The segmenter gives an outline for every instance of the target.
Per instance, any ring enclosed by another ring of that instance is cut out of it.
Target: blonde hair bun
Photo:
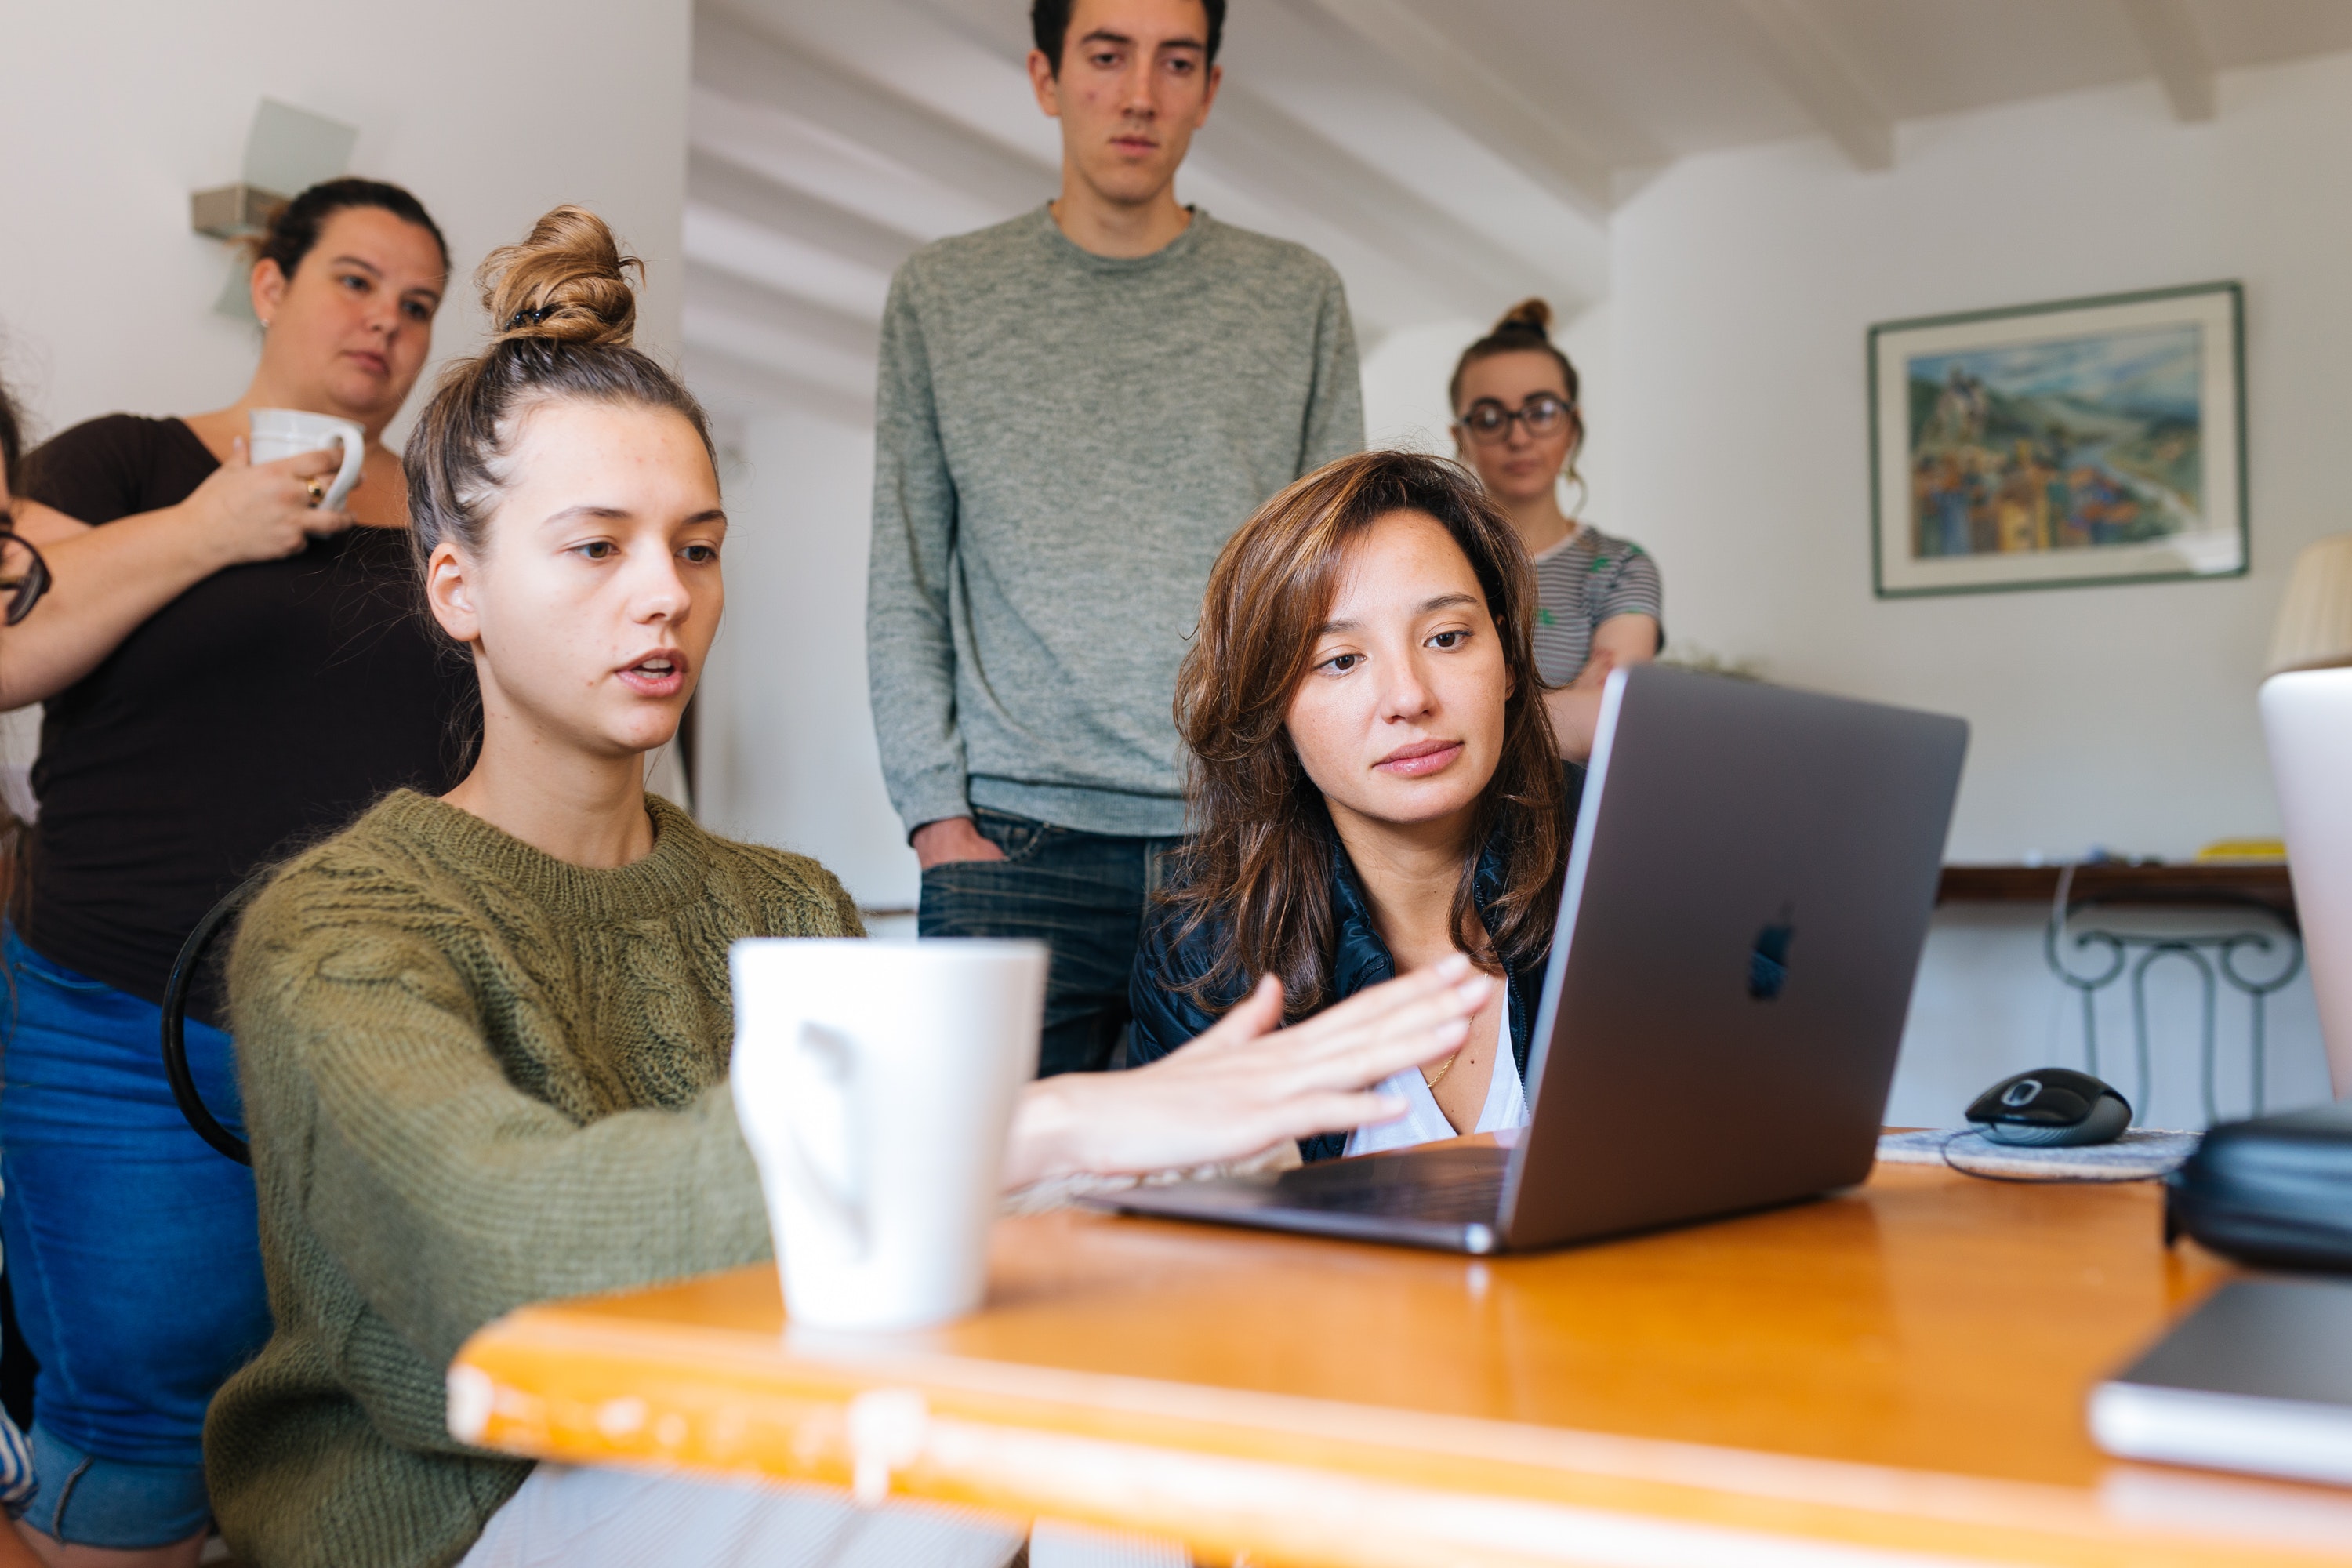
[[[1553,312],[1548,302],[1540,298],[1529,298],[1512,307],[1496,321],[1490,336],[1513,331],[1525,331],[1548,340]]]
[[[477,275],[496,342],[535,338],[576,345],[627,346],[632,341],[636,306],[627,271],[634,268],[642,280],[643,262],[623,253],[607,224],[585,208],[565,204],[541,216],[522,243],[496,249],[486,258]]]

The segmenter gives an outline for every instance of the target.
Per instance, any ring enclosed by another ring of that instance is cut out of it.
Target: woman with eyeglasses
[[[20,622],[42,594],[46,572],[35,570],[39,555],[14,534],[9,483],[20,459],[22,424],[15,403],[5,384],[0,384],[0,625]],[[28,1444],[5,1412],[0,1410],[0,1510],[21,1508],[31,1497],[32,1475]],[[4,1513],[0,1511],[0,1568],[39,1568],[40,1562]],[[16,831],[12,812],[0,803],[0,837]]]
[[[159,1007],[179,947],[209,908],[261,866],[334,832],[396,786],[443,793],[461,777],[472,674],[432,642],[416,617],[400,459],[380,441],[424,368],[449,267],[445,241],[425,209],[398,186],[343,178],[302,192],[272,221],[249,274],[260,361],[236,403],[186,418],[109,415],[68,428],[25,458],[15,526],[47,555],[52,584],[37,613],[0,632],[0,708],[45,703],[35,821],[4,944],[11,1007],[0,1019],[0,1226],[22,1338],[38,1363],[31,1434],[38,1491],[25,1521],[58,1560],[94,1564],[194,1563],[210,1518],[200,1438],[211,1395],[270,1335],[251,1173],[208,1148],[180,1116],[159,1056]],[[249,416],[264,407],[336,416],[365,432],[362,481],[339,510],[320,505],[340,458],[328,450],[252,463]],[[199,982],[184,1032],[190,1068],[219,1119],[241,1126],[236,1065],[208,984]]]
[[[1551,313],[1545,300],[1531,298],[1510,309],[1490,332],[1463,352],[1450,386],[1457,452],[1517,530],[1535,565],[1538,596],[1533,635],[1538,672],[1549,689],[1545,700],[1560,757],[1580,763],[1591,755],[1605,676],[1616,666],[1652,660],[1663,647],[1661,583],[1654,561],[1638,546],[1579,521],[1560,507],[1561,476],[1582,488],[1574,464],[1583,438],[1577,371],[1548,334]]]
[[[21,623],[47,592],[48,568],[39,551],[17,532],[9,488],[10,478],[19,470],[23,453],[24,418],[7,387],[0,384],[0,628]],[[0,902],[5,902],[13,862],[25,828],[17,806],[26,784],[16,771],[25,765],[10,757],[6,780],[0,782]],[[15,752],[20,737],[13,732],[0,742],[0,751]]]
[[[23,421],[6,387],[0,384],[0,626],[19,624],[46,593],[48,584],[47,565],[38,550],[17,532],[9,491],[9,477],[20,468]]]

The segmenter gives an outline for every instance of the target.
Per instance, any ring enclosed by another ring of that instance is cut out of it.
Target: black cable
[[[187,1060],[184,1024],[192,989],[205,952],[215,937],[236,918],[275,873],[275,867],[267,867],[250,876],[206,912],[187,938],[173,963],[161,1011],[161,1053],[173,1095],[185,1120],[203,1141],[222,1155],[245,1165],[252,1163],[248,1143],[223,1125],[204,1103]]]

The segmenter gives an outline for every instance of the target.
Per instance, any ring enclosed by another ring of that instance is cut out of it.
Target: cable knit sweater
[[[858,935],[856,910],[835,878],[809,859],[710,837],[667,803],[647,796],[657,837],[649,856],[620,869],[591,870],[555,860],[457,808],[404,791],[283,870],[245,917],[230,962],[229,992],[257,1186],[275,1337],[214,1401],[205,1436],[215,1510],[236,1557],[259,1568],[427,1568],[457,1561],[529,1471],[529,1463],[465,1448],[446,1428],[445,1369],[469,1333],[518,1305],[751,1262],[772,1255],[761,1197],[725,1084],[731,1037],[727,947],[742,935]]]

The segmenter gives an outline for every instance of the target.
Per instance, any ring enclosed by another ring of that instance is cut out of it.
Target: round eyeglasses
[[[5,597],[5,614],[0,614],[0,624],[13,626],[23,620],[50,586],[50,574],[45,560],[36,547],[14,531],[9,512],[0,509],[0,597]]]
[[[1476,401],[1460,416],[1459,424],[1476,443],[1490,445],[1507,441],[1513,422],[1523,424],[1531,438],[1543,439],[1564,428],[1574,412],[1570,404],[1556,395],[1541,391],[1529,396],[1517,410],[1507,409],[1497,400],[1487,398]]]

